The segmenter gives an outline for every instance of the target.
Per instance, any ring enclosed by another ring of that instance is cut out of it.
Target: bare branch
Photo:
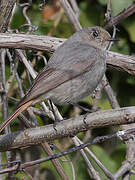
[[[50,52],[54,52],[62,43],[66,41],[66,39],[61,38],[57,38],[45,36],[19,34],[11,34],[8,33],[4,34],[0,34],[0,47],[13,48],[28,49],[32,49]],[[125,71],[129,73],[130,74],[135,75],[135,57],[133,56],[129,56],[114,52],[108,51],[107,52],[107,64],[108,66],[116,69],[121,71]]]
[[[84,148],[84,149],[96,163],[103,171],[109,179],[113,179],[113,174],[108,170],[107,169],[97,158],[91,150],[87,147]],[[80,144],[84,144],[79,140],[78,141]]]
[[[125,71],[132,75],[135,75],[135,57],[133,56],[124,55],[119,53],[108,51],[107,52],[107,65],[112,68],[114,68],[121,71]]]
[[[78,20],[78,16],[75,14],[68,1],[69,0],[59,0],[66,14],[68,19],[69,19],[69,21],[73,26],[73,28],[77,31],[81,29],[82,28]]]
[[[105,14],[105,21],[108,22],[111,18],[112,9],[111,0],[107,0],[107,12]]]
[[[111,28],[113,25],[116,25],[120,23],[120,21],[126,18],[131,15],[135,12],[135,4],[134,4],[130,6],[126,9],[125,9],[116,16],[112,18],[111,19],[105,26],[104,28],[107,29]]]
[[[93,178],[93,179],[100,180],[100,178],[99,174],[94,168],[88,158],[86,154],[82,148],[80,151],[80,152],[85,161],[87,165],[91,175]],[[72,138],[72,140],[76,146],[79,146],[81,144],[79,139],[75,138]]]
[[[4,47],[7,48],[11,48],[28,49],[32,49],[44,51],[53,52],[57,49],[57,47],[61,45],[66,39],[60,38],[58,38],[46,36],[31,35],[25,34],[15,34],[5,33],[1,33],[0,36],[0,48]]]
[[[102,84],[106,92],[106,93],[108,96],[109,101],[112,107],[112,108],[116,109],[114,108],[119,108],[120,107],[117,100],[115,95],[105,75],[102,80]]]
[[[70,2],[75,14],[78,19],[80,15],[80,11],[77,4],[76,0],[69,0],[69,2]]]
[[[0,151],[5,151],[10,150],[16,148],[28,146],[34,144],[38,144],[42,142],[43,141],[52,141],[52,140],[77,134],[78,132],[85,131],[88,129],[96,128],[115,125],[128,124],[135,122],[135,108],[134,106],[132,107],[120,108],[113,110],[100,111],[96,112],[86,115],[77,116],[77,117],[66,120],[64,120],[58,123],[56,127],[57,131],[54,128],[53,124],[35,128],[27,129],[23,131],[18,131],[14,133],[9,134],[0,136]],[[84,122],[85,119],[86,125]]]
[[[46,161],[58,158],[64,156],[68,154],[82,149],[86,147],[96,143],[100,143],[110,139],[115,138],[119,136],[122,138],[124,134],[124,136],[126,136],[130,134],[134,134],[135,133],[135,129],[130,129],[128,130],[122,131],[122,133],[119,132],[121,131],[115,133],[104,136],[97,137],[93,140],[91,140],[85,143],[78,146],[72,148],[68,150],[62,152],[58,154],[55,154],[51,156],[49,156],[46,158],[40,159],[33,161],[27,162],[23,164],[20,164],[20,166],[16,165],[11,167],[12,168],[6,168],[0,171],[0,174],[6,173],[18,170],[20,171],[28,167],[38,164],[42,163]],[[133,159],[129,164],[131,163],[130,167],[125,168],[125,172],[131,170],[135,164],[135,159]],[[110,179],[115,180],[116,180],[116,175],[112,175]],[[122,172],[121,176],[123,174]]]

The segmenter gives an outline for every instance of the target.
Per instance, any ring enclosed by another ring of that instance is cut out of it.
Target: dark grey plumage
[[[102,28],[97,26],[95,27],[89,27],[81,30],[77,32],[68,39],[65,43],[61,45],[51,57],[48,64],[41,72],[36,78],[32,86],[25,96],[19,103],[16,109],[12,114],[0,127],[0,131],[2,131],[6,125],[10,122],[16,117],[31,104],[39,102],[46,99],[50,99],[54,101],[54,103],[59,104],[76,103],[93,92],[93,91],[97,86],[101,80],[105,72],[106,66],[106,52],[105,50],[109,42],[107,41],[110,37],[109,33]]]

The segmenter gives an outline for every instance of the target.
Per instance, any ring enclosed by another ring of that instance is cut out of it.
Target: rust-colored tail
[[[22,112],[34,101],[32,100],[30,101],[29,101],[19,107],[12,113],[10,117],[3,122],[0,126],[0,132],[14,119]]]

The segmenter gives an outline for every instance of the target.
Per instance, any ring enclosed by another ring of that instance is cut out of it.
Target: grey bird
[[[49,61],[47,66],[43,69],[35,79],[32,85],[24,97],[21,99],[13,113],[0,125],[0,132],[15,118],[23,111],[29,106],[34,103],[34,104],[42,101],[46,99],[51,99],[54,103],[63,105],[68,103],[75,104],[85,97],[91,94],[95,89],[100,82],[105,72],[106,68],[106,49],[109,45],[109,41],[113,40],[108,32],[100,27],[96,26],[94,27],[90,27],[82,29],[74,34],[65,42],[59,47],[51,57]]]

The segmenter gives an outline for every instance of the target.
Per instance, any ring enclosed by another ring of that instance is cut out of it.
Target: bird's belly
[[[71,103],[73,104],[78,102],[85,97],[86,97],[92,93],[95,89],[101,80],[105,72],[105,64],[102,64],[102,65],[98,71],[98,73],[96,67],[96,66],[90,71],[77,77],[72,80],[66,82],[62,84],[56,88],[52,90],[45,95],[47,99],[48,98],[51,99],[54,103],[59,104],[66,104]]]

